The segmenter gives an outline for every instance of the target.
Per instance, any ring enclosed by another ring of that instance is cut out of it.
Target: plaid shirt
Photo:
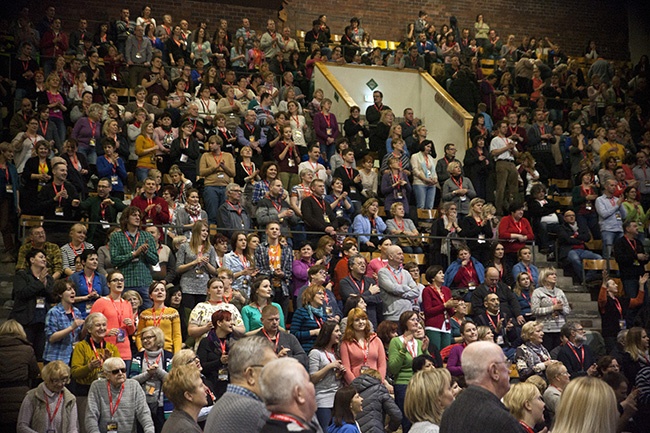
[[[62,255],[60,248],[55,243],[45,242],[43,247],[41,249],[45,253],[47,261],[47,265],[50,275],[63,272]],[[29,267],[26,261],[26,256],[29,251],[31,251],[34,247],[30,241],[20,247],[18,254],[17,262],[15,268],[16,271],[27,269]]]
[[[265,180],[260,180],[254,184],[253,194],[252,199],[252,204],[256,204],[262,199],[266,197],[266,195],[269,191],[269,185]]]
[[[258,395],[247,389],[238,385],[230,384],[229,385],[228,383],[226,392],[227,392],[251,398],[258,401],[262,401],[262,400]]]
[[[288,246],[282,246],[281,253],[281,269],[284,274],[284,276],[281,281],[282,292],[284,296],[289,296],[290,290],[289,288],[292,280],[293,256],[292,249]],[[273,270],[271,269],[269,257],[269,246],[268,242],[264,242],[257,247],[255,251],[255,259],[257,270],[258,268],[261,275],[272,278],[273,274]]]
[[[73,306],[73,317],[68,316],[60,303],[48,311],[45,321],[45,330],[46,342],[43,356],[44,360],[49,361],[61,360],[69,365],[71,359],[74,342],[79,341],[79,337],[83,326],[80,326],[62,339],[54,343],[50,343],[50,337],[55,333],[69,327],[75,318],[83,318],[80,310]]]
[[[156,248],[155,249],[156,242],[151,234],[142,230],[138,231],[139,236],[133,237],[122,231],[115,232],[111,235],[110,242],[110,251],[111,261],[114,267],[120,270],[124,274],[126,288],[149,286],[153,280],[150,271],[150,266],[156,265],[159,260]],[[135,257],[131,256],[133,251],[143,244],[149,244],[150,247],[145,254]],[[135,241],[134,245],[130,244]]]

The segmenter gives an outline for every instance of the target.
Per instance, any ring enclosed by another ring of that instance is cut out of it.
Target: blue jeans
[[[422,209],[433,209],[435,200],[436,190],[436,186],[418,185],[413,185],[412,187],[415,193],[416,198],[417,208]]]
[[[86,156],[87,160],[90,165],[96,165],[97,157],[97,155],[95,147],[91,146],[79,146],[78,151],[78,152],[83,154]]]
[[[324,432],[326,432],[329,424],[330,424],[332,413],[332,408],[321,408],[319,407],[316,412],[316,416]]]
[[[136,167],[135,173],[137,181],[143,181],[147,178],[150,168]]]
[[[584,249],[576,249],[569,251],[567,258],[573,268],[574,272],[577,277],[581,276],[583,271],[582,260],[585,259],[592,260],[603,259],[600,255],[592,252],[592,251]],[[591,280],[597,273],[596,271],[588,271],[586,275],[587,280]]]
[[[401,411],[403,415],[401,424],[403,432],[405,433],[409,431],[412,424],[408,419],[404,413],[404,407],[405,397],[407,385],[395,384],[394,387],[395,402]]]
[[[205,204],[205,209],[208,215],[208,220],[210,224],[217,224],[217,217],[218,209],[225,201],[225,194],[226,186],[206,186],[204,189],[203,196]]]
[[[141,311],[149,308],[153,307],[153,302],[150,297],[148,291],[148,286],[139,286],[135,287],[125,287],[124,292],[131,290],[138,292],[142,298],[143,302],[142,306],[140,308]]]
[[[58,136],[54,138],[56,145],[60,152],[62,152],[62,146],[66,138],[67,129],[66,129],[64,120],[59,118],[54,117],[50,117],[51,122],[56,125],[57,131]]]
[[[608,259],[610,258],[611,250],[614,242],[618,239],[623,236],[623,232],[601,231],[602,242],[603,248],[603,258]]]

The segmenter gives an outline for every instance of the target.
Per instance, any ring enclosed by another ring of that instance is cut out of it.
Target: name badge
[[[620,319],[619,322],[619,326],[621,330],[626,329],[626,321],[624,319]]]
[[[94,138],[91,138],[89,142],[89,144],[91,147],[95,147],[96,146],[96,142]]]
[[[183,162],[184,163],[188,161],[188,156],[186,154],[182,154],[180,158],[180,162]]]
[[[336,210],[336,216],[339,217],[343,217],[344,213],[342,209],[341,210],[340,208]]]
[[[460,197],[460,201],[465,201],[467,200],[467,196],[463,196],[465,195],[461,196]]]
[[[332,135],[332,129],[330,128],[326,128],[326,134],[328,135]]]
[[[499,335],[496,340],[496,344],[499,345],[503,345],[504,343],[504,339],[502,335]]]
[[[228,381],[229,376],[228,375],[228,371],[227,367],[223,367],[218,370],[218,380],[221,381]]]
[[[55,210],[55,216],[62,217],[64,216],[64,212],[63,207],[56,207]]]
[[[621,221],[622,219],[621,214],[617,212],[615,215],[617,221]]]
[[[87,301],[86,304],[86,313],[89,314],[91,313],[92,307],[92,303],[89,301]]]
[[[118,423],[113,421],[111,421],[107,423],[107,428],[105,429],[109,432],[115,431],[116,433],[118,430]]]
[[[295,163],[293,159],[289,159],[288,162],[288,166],[290,167],[294,167],[295,165]]]
[[[485,235],[483,234],[479,234],[478,237],[478,243],[481,244],[485,243]]]
[[[124,329],[120,328],[116,337],[116,339],[117,343],[121,343],[125,341],[126,339],[126,333]]]
[[[217,178],[221,179],[225,178],[225,173],[221,172],[220,172],[218,173],[217,174]]]
[[[112,177],[111,175],[111,181],[112,185],[118,185],[118,177],[117,175],[113,175]]]
[[[45,298],[43,297],[37,297],[36,300],[36,308],[39,309],[45,309]]]
[[[357,192],[356,188],[354,187],[350,187],[350,194],[356,194]]]
[[[14,190],[13,192],[13,186],[10,184],[6,184],[6,193],[11,194],[13,194]]]
[[[160,263],[158,263],[152,266],[152,271],[157,272],[161,272],[161,268]]]
[[[142,58],[142,54],[138,52],[138,53],[135,54],[135,58],[137,59],[141,59]]]
[[[324,220],[326,223],[330,223],[330,219],[328,215],[326,214],[323,215]]]
[[[104,220],[100,220],[100,222],[102,225],[102,229],[107,230],[110,228],[110,225],[108,221]]]

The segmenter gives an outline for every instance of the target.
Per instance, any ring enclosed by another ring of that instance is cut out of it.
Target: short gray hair
[[[253,336],[241,339],[234,343],[229,354],[229,361],[228,365],[229,371],[231,377],[241,378],[248,367],[263,365],[267,350],[274,352],[270,343],[265,337]]]
[[[148,332],[153,333],[157,347],[160,348],[164,347],[165,341],[165,336],[162,330],[158,327],[152,326],[148,326],[143,329],[140,333],[140,340],[144,334]]]
[[[235,188],[241,188],[239,184],[232,182],[233,183],[229,183],[226,187],[226,191],[225,189],[226,194],[227,194],[233,190]]]
[[[125,363],[123,359],[119,357],[111,357],[107,359],[106,359],[103,364],[103,372],[106,373],[111,372],[112,370],[125,367]]]
[[[268,363],[262,370],[259,378],[261,395],[267,406],[273,406],[286,404],[292,400],[294,391],[298,387],[303,387],[304,376],[298,372],[305,369],[296,359],[288,357],[282,357],[274,360]]]
[[[502,353],[501,348],[493,342],[483,341],[477,341],[467,346],[461,356],[461,362],[463,373],[468,384],[474,384],[481,381],[488,373],[488,368],[491,363],[495,362],[491,353]]]
[[[107,321],[106,317],[103,313],[97,312],[89,314],[86,318],[84,325],[85,329],[89,332],[94,326],[96,321],[100,320],[102,319]]]

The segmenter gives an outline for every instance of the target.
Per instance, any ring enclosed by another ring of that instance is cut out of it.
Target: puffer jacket
[[[400,410],[386,388],[380,380],[366,374],[363,374],[353,380],[351,384],[363,399],[363,411],[357,415],[357,421],[361,429],[361,433],[385,433],[384,424],[385,415],[389,415],[390,421],[389,426],[391,431],[395,431],[400,425],[402,418],[402,414]]]
[[[0,401],[0,412],[2,416],[0,424],[7,424],[16,423],[21,404],[27,392],[31,389],[39,374],[39,369],[32,345],[27,341],[19,337],[11,335],[2,335],[0,338],[0,373],[0,386],[3,397]]]

